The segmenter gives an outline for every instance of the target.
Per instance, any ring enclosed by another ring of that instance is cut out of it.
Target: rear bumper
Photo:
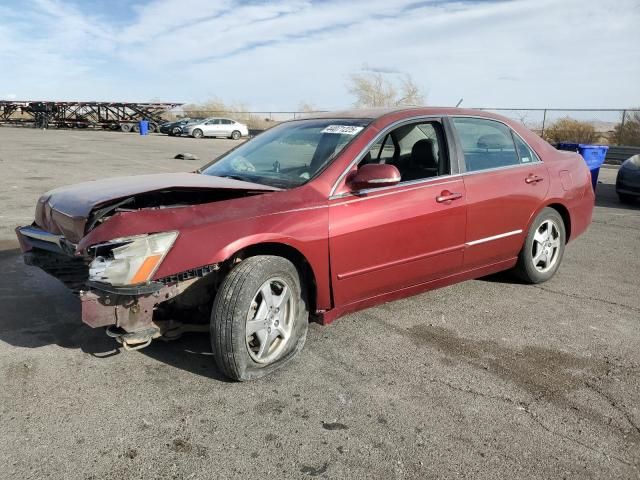
[[[640,185],[632,184],[627,183],[618,181],[616,184],[616,192],[619,194],[636,196],[640,196]]]
[[[630,170],[623,167],[618,172],[616,180],[616,192],[619,194],[631,195],[636,196],[640,196],[640,171],[636,170]]]
[[[640,190],[638,189],[634,189],[636,190],[621,188],[616,188],[616,193],[624,195],[628,195],[633,196],[640,197]]]

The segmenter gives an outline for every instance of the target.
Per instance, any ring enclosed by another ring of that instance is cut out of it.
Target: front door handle
[[[534,184],[540,182],[544,180],[544,178],[536,175],[531,174],[525,178],[525,182],[528,184]]]
[[[462,198],[462,193],[453,193],[447,190],[445,190],[440,193],[440,195],[436,197],[436,202],[440,203],[449,204],[453,201]]]

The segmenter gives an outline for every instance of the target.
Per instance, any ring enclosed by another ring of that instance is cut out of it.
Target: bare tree
[[[621,122],[614,127],[612,138],[613,142],[619,145],[640,146],[640,114],[639,110],[634,112],[627,112],[624,124]]]
[[[421,92],[419,88],[413,79],[408,73],[401,80],[401,89],[400,87],[401,97],[396,101],[396,105],[424,105],[424,97]]]
[[[373,72],[369,73],[364,73],[352,74],[349,79],[347,86],[349,92],[357,98],[354,103],[356,107],[386,107],[404,105],[418,105],[423,104],[424,98],[415,82],[409,74],[400,79],[398,86],[381,72]]]
[[[298,106],[298,110],[299,112],[310,113],[314,112],[318,110],[314,104],[309,102],[303,101],[301,101]]]
[[[270,124],[270,119],[263,119],[254,113],[250,112],[248,106],[242,103],[226,103],[222,100],[218,98],[214,98],[199,104],[188,104],[183,106],[183,110],[186,116],[192,118],[202,118],[214,116],[227,116],[235,120],[245,123],[251,128],[267,128]]]

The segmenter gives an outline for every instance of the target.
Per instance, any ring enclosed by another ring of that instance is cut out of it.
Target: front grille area
[[[57,253],[36,248],[24,254],[24,260],[26,264],[38,267],[62,282],[72,291],[77,292],[83,288],[89,276],[89,268],[84,259],[67,255],[62,253]]]

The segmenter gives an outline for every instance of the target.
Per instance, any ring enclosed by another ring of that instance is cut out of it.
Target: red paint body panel
[[[509,269],[515,266],[518,258],[513,258],[494,264],[488,265],[468,271],[462,271],[458,273],[427,282],[397,290],[384,293],[377,296],[371,297],[342,306],[337,307],[332,310],[323,313],[320,317],[321,324],[329,324],[341,316],[366,308],[388,302],[404,298],[431,290],[455,284],[467,280],[478,278]]]
[[[327,323],[346,312],[513,267],[532,219],[547,205],[558,205],[567,212],[570,219],[570,240],[576,238],[590,225],[594,196],[585,162],[576,154],[559,151],[514,121],[490,113],[450,108],[420,108],[388,111],[356,111],[321,115],[326,118],[372,118],[372,122],[314,180],[292,190],[255,192],[252,195],[215,202],[175,208],[153,209],[117,213],[81,238],[76,249],[80,254],[90,245],[125,236],[175,230],[180,234],[155,275],[155,280],[194,268],[225,261],[240,249],[261,243],[281,243],[297,250],[310,263],[317,286],[317,308]],[[363,196],[352,195],[346,180],[347,170],[355,171],[354,161],[381,132],[398,121],[429,116],[466,115],[499,120],[508,125],[532,147],[543,162],[496,170],[447,176],[370,190]],[[207,188],[203,183],[211,182],[211,188],[250,188],[245,182],[224,181],[214,187],[215,181],[192,180],[190,176],[175,181]],[[116,189],[121,196],[129,193],[135,182],[128,182]],[[447,202],[435,201],[438,196],[459,193],[459,198]],[[474,244],[476,241],[520,230],[523,232],[484,242]],[[529,174],[544,177],[542,182],[530,184],[524,181]],[[82,201],[73,212],[86,212],[92,200]],[[74,230],[74,225],[54,222],[59,227]],[[100,201],[111,195],[100,188]],[[38,211],[44,225],[46,211]],[[169,178],[162,178],[163,183],[175,183]],[[75,218],[71,223],[85,220]]]
[[[595,198],[595,194],[592,187],[590,171],[579,154],[571,152],[557,151],[548,156],[549,160],[545,164],[548,170],[551,181],[549,190],[544,201],[544,205],[561,205],[567,210],[570,220],[570,229],[568,241],[572,241],[586,231],[591,222]],[[565,181],[563,186],[563,176]]]
[[[516,256],[521,249],[532,213],[536,211],[543,204],[549,184],[549,180],[546,168],[542,162],[528,166],[520,166],[484,172],[480,171],[463,176],[467,198],[467,227],[466,242],[470,243],[503,234],[515,232],[519,233],[490,241],[466,246],[464,265],[467,270]],[[537,175],[543,178],[541,182],[526,184],[525,179],[531,175]]]
[[[153,278],[157,279],[204,265],[222,262],[243,248],[260,243],[282,243],[295,248],[306,258],[313,270],[318,288],[317,297],[318,308],[324,310],[331,307],[329,285],[327,201],[310,186],[306,186],[286,192],[274,192],[226,201],[179,208],[151,209],[117,214],[84,237],[78,246],[79,250],[108,239],[152,232],[176,230],[180,232],[177,239]]]
[[[329,229],[332,279],[336,306],[341,306],[387,292],[426,282],[438,277],[448,275],[462,267],[466,217],[464,199],[448,205],[436,202],[436,197],[445,190],[464,191],[462,178],[448,180],[436,179],[426,183],[387,190],[375,190],[363,197],[332,200],[329,215]]]

